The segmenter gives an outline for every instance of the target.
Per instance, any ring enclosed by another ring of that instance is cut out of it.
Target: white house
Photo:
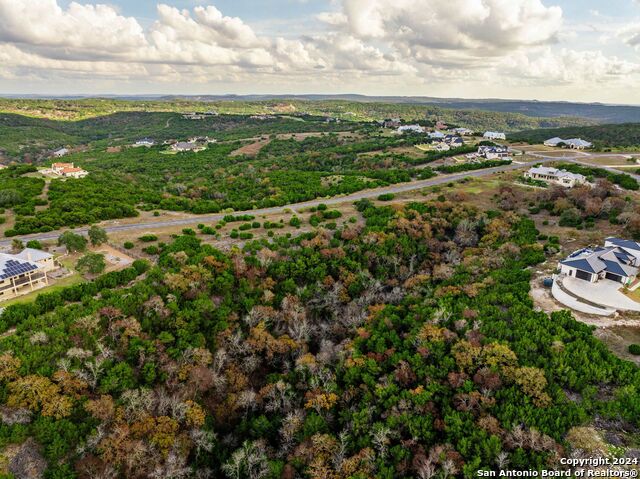
[[[398,126],[397,133],[398,133],[402,134],[408,132],[419,133],[423,133],[425,129],[421,126],[416,124],[411,124],[413,125],[403,125],[399,127]]]
[[[637,277],[639,270],[638,258],[624,248],[615,246],[604,246],[606,247],[586,248],[576,251],[559,263],[560,272],[565,275],[593,283],[597,282],[602,279],[608,279],[625,285],[633,282]]]
[[[553,183],[564,187],[571,188],[575,186],[587,183],[586,177],[582,175],[569,172],[565,170],[560,170],[556,168],[540,166],[530,168],[527,172],[524,173],[524,177],[534,180],[543,181],[549,183]]]
[[[53,163],[51,169],[53,173],[59,176],[65,177],[76,178],[76,179],[86,177],[89,173],[85,170],[81,168],[75,167],[73,163]]]
[[[605,239],[605,247],[617,247],[622,248],[629,253],[635,257],[638,261],[638,265],[640,265],[640,243],[635,241],[622,239],[613,237],[609,237]]]
[[[490,140],[506,140],[506,136],[505,133],[501,132],[486,131],[483,136],[483,138]]]
[[[478,149],[477,155],[486,158],[487,160],[504,159],[510,157],[510,151],[508,147],[502,146],[480,146]]]
[[[443,139],[447,136],[445,134],[439,131],[435,130],[435,131],[427,133],[428,138],[437,140],[442,139]]]
[[[34,261],[24,259],[18,255],[13,255],[0,253],[0,301],[7,300],[30,292],[48,285],[47,268]]]
[[[473,131],[467,128],[455,128],[453,131],[457,134],[463,136],[468,136],[473,134]]]
[[[198,152],[206,149],[206,146],[200,143],[192,142],[177,142],[171,146],[171,150],[178,152],[184,152],[189,151]]]
[[[592,143],[589,142],[580,138],[564,139],[557,137],[547,139],[544,143],[545,146],[556,147],[562,144],[566,145],[566,147],[573,149],[587,149],[593,147]]]
[[[42,270],[48,272],[56,269],[53,255],[47,252],[41,250],[30,248],[25,248],[24,250],[14,256],[17,258],[38,264]]]
[[[154,140],[149,138],[144,138],[135,142],[134,146],[137,147],[151,147],[155,145],[156,144]]]
[[[57,150],[52,153],[52,156],[58,158],[62,157],[68,154],[69,152],[70,151],[66,148],[62,148],[58,150]]]
[[[592,143],[587,141],[580,138],[572,138],[574,139],[569,139],[565,141],[569,148],[576,149],[587,149],[593,147]]]
[[[544,143],[545,146],[554,147],[558,146],[558,144],[566,142],[565,141],[565,140],[559,137],[556,137],[546,140]]]

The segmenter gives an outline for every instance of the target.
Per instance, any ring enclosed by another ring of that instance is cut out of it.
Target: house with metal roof
[[[489,146],[483,145],[478,147],[477,155],[483,157],[488,160],[504,159],[510,157],[511,153],[508,147],[504,146]]]
[[[47,270],[37,262],[24,259],[18,255],[13,255],[0,253],[0,302],[9,299],[28,293],[48,285]]]
[[[506,139],[506,135],[502,132],[486,131],[483,136],[483,138],[490,140],[504,140]]]
[[[551,183],[568,188],[587,183],[586,177],[580,174],[576,174],[565,170],[561,170],[551,167],[538,166],[530,168],[527,172],[524,173],[524,177],[529,179]]]
[[[557,137],[547,139],[544,143],[545,146],[555,147],[563,145],[569,148],[574,149],[587,149],[593,147],[592,143],[589,142],[580,138],[564,139]]]
[[[606,247],[586,248],[577,251],[568,256],[565,260],[560,261],[559,266],[561,274],[594,283],[605,279],[626,285],[632,283],[638,275],[640,264],[638,258],[624,248],[613,246],[604,246]]]

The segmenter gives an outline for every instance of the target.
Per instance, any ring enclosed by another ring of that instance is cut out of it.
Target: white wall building
[[[580,174],[577,174],[551,167],[538,166],[530,168],[527,172],[524,173],[524,177],[534,180],[542,181],[559,185],[564,187],[571,188],[577,185],[581,185],[587,183],[586,177]]]
[[[490,140],[506,140],[506,134],[502,132],[486,131],[483,136],[483,138]]]
[[[630,284],[636,279],[639,269],[638,258],[624,248],[613,246],[604,246],[606,247],[586,248],[574,252],[558,264],[561,274],[594,283],[602,279],[606,279],[623,284]]]

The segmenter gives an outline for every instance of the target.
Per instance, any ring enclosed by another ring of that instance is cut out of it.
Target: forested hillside
[[[573,426],[590,424],[597,415],[599,426],[635,432],[640,416],[638,368],[614,357],[592,336],[590,328],[573,320],[567,312],[548,314],[534,310],[529,295],[529,267],[545,259],[533,222],[508,212],[481,211],[444,196],[433,202],[377,207],[365,200],[356,204],[367,225],[352,224],[337,231],[320,230],[292,238],[246,244],[243,251],[221,252],[191,236],[182,236],[162,248],[158,264],[147,271],[143,262],[119,276],[41,296],[32,305],[9,307],[1,318],[1,334],[0,391],[1,412],[0,445],[36,441],[20,451],[32,460],[42,453],[52,478],[296,478],[357,478],[472,477],[479,468],[539,469],[552,467],[570,452],[567,435]],[[140,280],[122,287],[140,273]]]
[[[622,124],[615,124],[560,128],[523,131],[510,135],[510,140],[515,141],[522,141],[534,144],[541,143],[550,138],[557,137],[568,139],[579,137],[593,143],[596,149],[640,149],[640,123],[626,123]]]

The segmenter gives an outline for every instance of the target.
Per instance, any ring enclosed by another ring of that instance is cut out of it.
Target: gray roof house
[[[624,284],[628,284],[634,281],[639,271],[639,265],[638,258],[624,248],[613,246],[606,247],[586,248],[577,251],[568,256],[565,260],[560,261],[559,266],[562,274],[594,283],[602,279],[606,279]]]

